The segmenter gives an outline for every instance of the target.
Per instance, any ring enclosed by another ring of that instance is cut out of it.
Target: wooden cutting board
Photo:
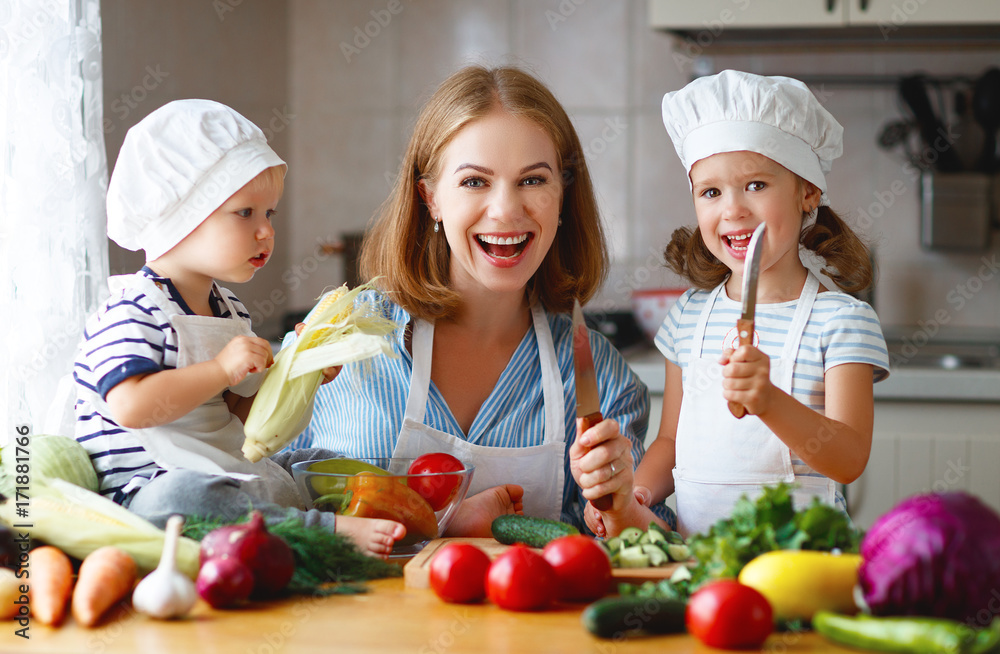
[[[429,563],[435,553],[449,543],[464,542],[477,546],[494,559],[507,550],[510,546],[502,544],[492,538],[444,538],[432,540],[404,566],[404,574],[405,586],[413,588],[429,588]],[[640,583],[651,580],[656,581],[670,577],[680,564],[672,563],[659,567],[633,568],[613,568],[612,575],[615,582]]]

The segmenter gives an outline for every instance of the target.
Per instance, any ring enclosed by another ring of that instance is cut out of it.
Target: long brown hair
[[[801,245],[823,259],[825,265],[821,271],[843,290],[852,293],[862,291],[870,287],[874,280],[874,271],[868,247],[854,231],[828,206],[820,206],[815,222],[809,225],[804,224],[799,239]],[[731,270],[708,250],[698,228],[683,227],[674,231],[664,253],[666,266],[675,273],[688,279],[697,289],[709,290],[719,285],[728,278]]]
[[[432,185],[438,175],[444,149],[462,128],[498,108],[536,123],[551,137],[558,155],[563,187],[561,221],[554,243],[527,287],[529,301],[540,301],[549,312],[569,312],[574,296],[584,304],[596,291],[607,275],[608,253],[591,181],[579,139],[564,109],[544,85],[528,73],[512,67],[488,68],[472,66],[463,68],[444,81],[422,109],[408,145],[391,194],[374,217],[364,239],[359,257],[363,279],[379,277],[379,287],[413,316],[430,320],[454,315],[462,299],[451,287],[449,273],[450,252],[444,234],[432,232],[433,221],[418,189],[421,179]]]

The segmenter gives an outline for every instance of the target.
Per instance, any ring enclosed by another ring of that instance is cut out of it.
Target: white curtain
[[[4,386],[0,398],[1,444],[10,440],[17,425],[28,425],[34,433],[40,433],[60,379],[71,373],[73,357],[86,318],[104,297],[108,267],[104,201],[108,174],[103,134],[101,28],[99,0],[0,0],[0,291],[3,303],[0,315],[0,372]]]

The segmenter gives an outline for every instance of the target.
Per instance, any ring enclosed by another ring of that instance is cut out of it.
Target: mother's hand
[[[578,435],[570,449],[570,462],[571,472],[576,482],[581,488],[585,498],[592,501],[597,498],[607,495],[612,495],[612,511],[624,509],[633,499],[632,492],[634,463],[631,452],[631,441],[620,433],[618,423],[610,419],[606,419]]]

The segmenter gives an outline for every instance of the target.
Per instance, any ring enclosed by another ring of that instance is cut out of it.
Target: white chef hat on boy
[[[267,168],[286,165],[270,147],[262,130],[230,107],[210,100],[188,99],[170,102],[152,112],[127,132],[109,183],[107,198],[108,236],[128,250],[145,250],[147,260],[154,260],[173,248],[231,196]]]
[[[774,76],[767,77],[733,70],[726,70],[715,75],[696,79],[678,91],[666,93],[662,102],[663,121],[678,154],[689,175],[694,163],[711,155],[724,152],[749,151],[762,154],[815,185],[823,192],[822,204],[827,204],[825,174],[830,171],[833,160],[842,154],[843,128],[801,81],[786,77]]]

